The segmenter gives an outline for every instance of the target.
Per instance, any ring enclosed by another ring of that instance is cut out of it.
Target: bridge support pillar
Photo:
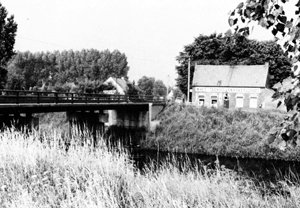
[[[107,123],[109,125],[106,134],[106,138],[109,139],[110,143],[114,144],[119,142],[126,146],[135,146],[139,144],[140,140],[145,139],[147,131],[150,126],[149,121],[149,109],[145,108],[147,109],[141,110],[135,110],[131,109],[131,110],[126,109],[110,110],[108,111],[112,111],[108,113],[111,117],[107,120],[111,121]]]
[[[19,130],[23,130],[30,131],[33,129],[38,129],[39,125],[39,118],[32,115],[34,114],[30,113],[15,113],[13,114],[0,114],[0,129],[2,129],[6,127],[10,128],[14,127]]]
[[[148,131],[152,130],[151,129],[152,114],[152,103],[149,103],[148,118]]]

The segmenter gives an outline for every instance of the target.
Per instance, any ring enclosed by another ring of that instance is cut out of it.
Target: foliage
[[[197,167],[189,169],[187,164],[182,171],[174,165],[166,163],[159,169],[155,171],[150,167],[142,173],[133,166],[127,154],[120,150],[116,151],[107,149],[103,144],[96,149],[91,149],[87,143],[83,145],[76,143],[86,135],[74,135],[72,144],[67,153],[62,142],[65,138],[54,131],[44,135],[39,135],[35,132],[28,134],[22,134],[11,129],[0,133],[0,206],[4,208],[13,207],[27,208],[44,207],[72,207],[76,208],[87,207],[107,207],[111,208],[124,207],[138,208],[143,207],[172,207],[176,208],[189,207],[230,207],[234,208],[241,207],[276,207],[299,207],[299,186],[288,181],[279,182],[290,192],[290,196],[282,195],[278,193],[271,195],[261,195],[259,190],[251,180],[238,175],[233,172],[221,167],[215,170],[204,167],[202,172],[198,172]]]
[[[173,89],[173,96],[175,99],[178,98],[182,98],[184,95],[181,90],[177,87]]]
[[[144,76],[138,80],[138,84],[139,90],[140,88],[143,93],[141,93],[145,95],[162,96],[166,96],[166,94],[167,88],[163,82],[164,81],[159,80],[155,80],[155,78],[154,77],[150,77]]]
[[[19,52],[10,62],[8,66],[8,79],[7,88],[12,89],[26,89],[39,88],[45,90],[71,91],[90,92],[98,92],[103,82],[110,76],[118,78],[126,77],[129,69],[126,56],[122,53],[116,50],[111,52],[109,50],[101,51],[92,49],[88,50],[75,51],[71,50],[67,51],[44,52],[35,53],[27,52]]]
[[[129,83],[127,84],[128,88],[127,94],[131,96],[138,96],[144,93],[142,91],[136,84],[135,86],[135,82],[132,83]]]
[[[139,88],[143,91],[143,94],[148,95],[153,95],[153,90],[155,79],[154,77],[150,77],[144,76],[138,80],[138,84],[137,84]]]
[[[181,90],[183,92],[187,93],[187,79],[188,57],[189,55],[193,63],[201,64],[220,65],[235,65],[239,64],[248,65],[262,64],[269,63],[269,73],[270,77],[269,83],[270,87],[286,78],[290,75],[289,69],[291,65],[288,59],[284,54],[281,48],[273,41],[267,41],[261,42],[247,39],[243,36],[237,34],[232,36],[218,34],[213,34],[208,36],[204,35],[200,35],[195,39],[193,43],[185,46],[184,49],[177,58],[179,64],[176,68],[178,74],[177,85]],[[193,77],[194,66],[191,66],[191,81]]]
[[[13,49],[15,42],[15,38],[17,30],[17,25],[15,21],[14,20],[14,16],[12,15],[8,17],[8,13],[5,7],[0,3],[0,89],[5,87],[6,80],[6,76],[7,72],[6,67],[7,62],[10,60],[15,53]]]
[[[144,148],[146,148],[184,152],[224,156],[274,159],[295,160],[300,161],[300,148],[298,139],[296,147],[292,146],[293,144],[288,142],[285,150],[280,149],[281,145],[286,144],[281,137],[276,137],[270,136],[275,131],[282,126],[282,121],[285,117],[285,113],[271,111],[245,112],[247,111],[209,108],[172,104],[168,106],[158,118],[160,123],[155,132],[149,134],[148,138],[140,145]]]
[[[249,35],[250,27],[252,22],[256,22],[256,23],[272,32],[272,33],[276,38],[277,42],[281,45],[283,50],[290,60],[293,65],[289,71],[291,72],[291,78],[287,80],[282,85],[277,87],[277,93],[274,94],[274,98],[283,97],[288,110],[295,110],[296,112],[290,118],[291,122],[284,122],[283,131],[292,130],[298,132],[300,128],[299,123],[300,82],[300,69],[299,64],[300,52],[299,48],[300,44],[300,1],[294,2],[290,2],[286,0],[271,0],[267,1],[263,0],[247,0],[247,1],[240,3],[230,15],[229,20],[229,24],[236,33],[239,33],[245,36]],[[292,13],[291,12],[291,8],[293,8]]]
[[[166,96],[167,91],[167,87],[165,85],[162,80],[157,80],[154,82],[153,91],[153,95],[156,96]]]

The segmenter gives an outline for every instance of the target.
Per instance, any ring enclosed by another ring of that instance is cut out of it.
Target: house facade
[[[195,68],[192,85],[192,103],[199,106],[214,107],[237,108],[274,108],[275,104],[270,104],[270,97],[274,91],[267,89],[268,73],[268,64],[263,65],[196,65]]]

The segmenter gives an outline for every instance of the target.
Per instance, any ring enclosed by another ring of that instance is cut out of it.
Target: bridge
[[[27,124],[32,123],[32,114],[38,113],[55,112],[66,112],[70,123],[79,123],[90,124],[93,129],[97,129],[99,125],[103,126],[106,111],[111,111],[109,116],[114,117],[116,124],[127,127],[143,127],[150,128],[153,108],[157,107],[161,107],[165,105],[166,101],[164,97],[148,96],[120,95],[81,93],[56,92],[34,91],[8,90],[0,90],[0,127],[14,120],[23,120],[23,123]]]
[[[128,110],[132,109],[139,110],[143,110],[147,109],[150,103],[153,105],[163,105],[167,102],[164,97],[150,96],[122,95],[97,94],[85,93],[74,93],[54,92],[32,91],[10,90],[0,90],[0,114],[19,113],[24,113],[29,112],[33,113],[48,112],[58,112],[82,110],[93,110],[110,109],[114,110],[126,108]]]

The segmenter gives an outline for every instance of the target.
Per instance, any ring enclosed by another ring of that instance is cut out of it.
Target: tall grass
[[[283,183],[290,195],[282,195],[278,193],[263,196],[259,190],[252,181],[241,177],[230,171],[222,168],[216,170],[204,169],[203,173],[195,170],[198,168],[187,168],[181,171],[174,165],[167,163],[156,171],[150,167],[142,173],[135,168],[125,152],[121,150],[110,150],[100,141],[96,149],[87,144],[83,145],[79,142],[81,135],[74,136],[67,152],[62,141],[61,134],[53,132],[43,138],[35,132],[26,135],[11,129],[0,133],[0,207],[33,208],[38,207],[82,207],[86,208],[95,207],[176,207],[180,208],[195,207],[296,207],[300,204],[300,186],[293,184]]]
[[[276,147],[276,140],[274,145],[268,143],[268,136],[273,127],[279,127],[285,115],[279,112],[264,111],[260,110],[255,112],[249,112],[238,110],[234,110],[210,108],[200,108],[193,106],[172,105],[167,107],[163,113],[158,118],[161,122],[154,133],[150,134],[141,144],[143,148],[167,150],[181,152],[238,157],[247,157],[273,159],[300,160],[300,147],[283,152]]]

